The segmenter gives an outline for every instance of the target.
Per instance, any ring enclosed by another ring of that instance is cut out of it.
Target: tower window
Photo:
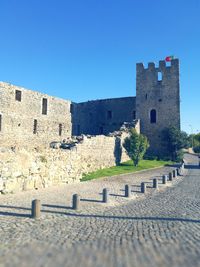
[[[44,98],[42,100],[42,113],[43,115],[47,115],[47,100],[48,99]]]
[[[110,110],[108,111],[107,112],[107,119],[112,119],[112,115],[113,115],[111,110]]]
[[[16,90],[15,93],[15,100],[21,102],[21,96],[22,92],[20,90]]]
[[[62,124],[59,124],[59,136],[63,135],[62,134]]]
[[[35,118],[34,120],[33,133],[34,134],[38,133],[37,132],[37,120]]]
[[[148,96],[149,95],[145,94],[145,98],[147,101]]]
[[[157,77],[158,81],[162,81],[162,72],[158,72],[157,74],[158,76]]]
[[[157,116],[155,108],[154,110],[153,108],[150,112],[150,123],[156,123],[157,119]]]

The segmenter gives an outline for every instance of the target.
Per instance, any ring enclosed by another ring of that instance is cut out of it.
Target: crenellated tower
[[[150,144],[150,151],[156,154],[162,154],[162,146],[161,133],[163,129],[167,127],[174,126],[180,129],[180,96],[179,73],[179,59],[175,59],[171,61],[171,66],[166,66],[166,61],[159,61],[159,67],[155,67],[155,63],[149,63],[148,68],[144,68],[144,66],[141,62],[136,65],[136,116],[140,119],[141,125],[141,132],[148,137]]]

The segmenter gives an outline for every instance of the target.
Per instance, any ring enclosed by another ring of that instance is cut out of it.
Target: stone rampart
[[[83,174],[107,167],[113,166],[118,162],[122,162],[129,159],[122,146],[123,141],[127,134],[123,133],[121,137],[107,137],[102,135],[94,137],[86,137],[85,135],[82,142],[78,144],[70,150],[66,149],[41,149],[29,150],[21,148],[17,148],[14,150],[7,148],[0,148],[0,192],[14,192],[31,189],[45,188],[50,186],[76,182],[79,182]]]

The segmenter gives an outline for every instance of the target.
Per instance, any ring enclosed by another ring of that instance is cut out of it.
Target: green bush
[[[129,132],[130,136],[125,138],[123,145],[129,157],[132,159],[134,166],[138,166],[139,161],[141,160],[146,152],[147,148],[149,147],[149,143],[146,137],[146,136],[137,133],[137,131],[133,128],[131,128]]]

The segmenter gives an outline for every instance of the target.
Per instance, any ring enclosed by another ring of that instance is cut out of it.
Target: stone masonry
[[[73,103],[72,124],[72,131],[73,135],[86,134],[96,135],[99,134],[106,134],[120,129],[124,122],[131,122],[136,119],[136,97],[125,97],[123,98],[107,99],[97,100],[80,103]]]
[[[71,137],[71,118],[70,107],[71,101],[68,101],[53,97],[43,94],[6,83],[0,82],[0,146],[23,146],[49,146],[49,143],[55,140],[60,141],[64,138]]]
[[[140,125],[141,133],[147,136],[150,142],[150,150],[155,154],[162,153],[162,143],[161,136],[162,130],[167,127],[174,126],[180,129],[180,100],[179,69],[179,63],[178,59],[173,59],[170,66],[166,66],[165,61],[160,61],[157,69],[154,63],[149,63],[148,68],[144,68],[144,65],[141,63],[137,64],[136,91],[136,114],[137,118],[140,118]]]
[[[137,131],[147,136],[150,142],[150,150],[157,155],[162,152],[162,146],[161,133],[164,128],[171,126],[180,127],[179,65],[179,59],[173,59],[170,66],[166,66],[165,61],[160,61],[158,69],[154,63],[149,63],[148,68],[144,68],[142,63],[137,64],[136,89],[136,97],[128,97],[90,101],[79,104],[57,98],[6,83],[0,81],[0,191],[14,191],[45,187],[55,184],[79,181],[83,174],[102,168],[111,166],[129,159],[122,148],[125,132],[121,137],[110,132],[119,131],[124,122],[135,127]],[[86,134],[83,141],[70,150],[54,150],[49,146],[52,141],[60,142],[64,139],[69,140],[72,136]]]
[[[55,185],[79,182],[83,174],[103,168],[113,166],[121,161],[125,161],[129,159],[124,150],[122,143],[127,134],[124,133],[121,137],[107,137],[102,135],[88,138],[85,135],[82,142],[78,144],[71,150],[65,149],[37,148],[37,150],[20,148],[14,150],[7,148],[1,148],[0,153],[0,192],[4,193],[21,191],[31,189],[37,189],[44,188]]]

